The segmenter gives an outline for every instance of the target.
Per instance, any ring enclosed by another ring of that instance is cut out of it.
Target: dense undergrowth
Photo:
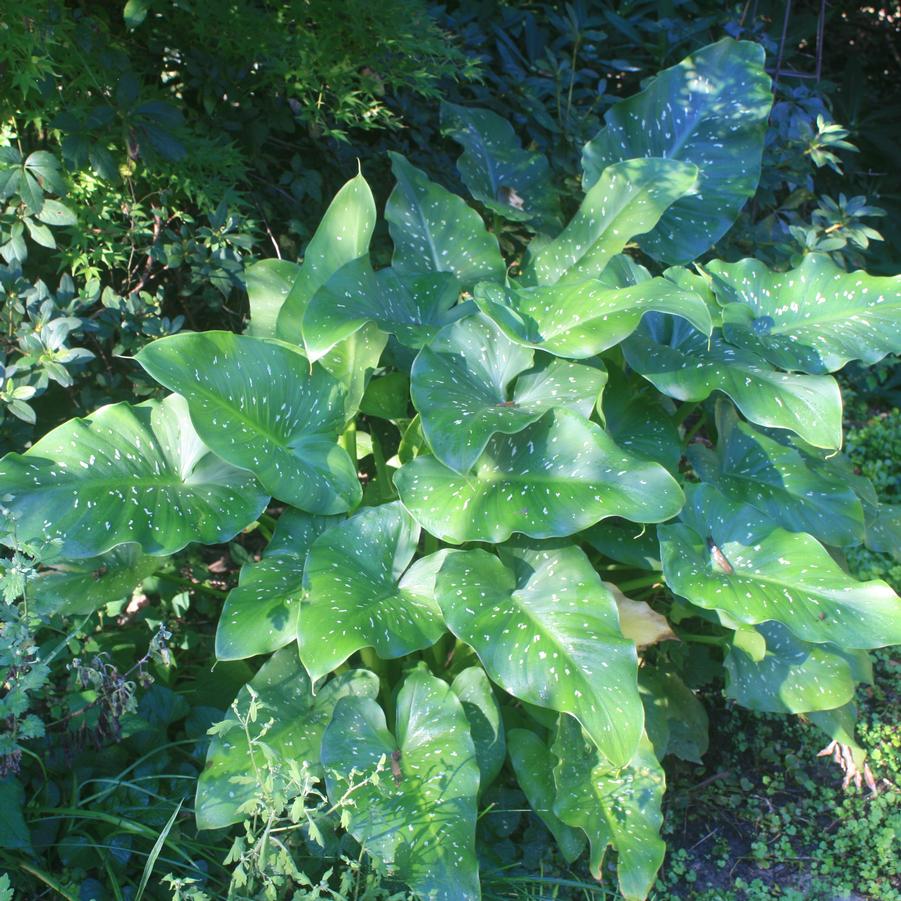
[[[381,208],[393,184],[386,150],[399,151],[445,186],[463,195],[451,122],[439,118],[439,100],[493,110],[511,122],[524,147],[546,154],[562,205],[547,214],[567,222],[581,202],[579,154],[617,98],[633,95],[642,80],[725,34],[761,43],[770,70],[814,72],[817,4],[797,4],[781,46],[782,4],[657,3],[547,4],[348,2],[336,18],[333,3],[233,3],[224,14],[210,3],[154,0],[88,5],[44,1],[14,7],[0,28],[0,156],[2,321],[0,451],[21,451],[66,419],[118,400],[139,401],[154,394],[154,382],[129,359],[152,339],[190,329],[242,329],[248,313],[246,268],[260,258],[301,259],[332,194],[361,166]],[[0,653],[0,898],[291,898],[382,899],[407,897],[339,827],[313,836],[308,823],[342,824],[348,804],[324,793],[309,773],[290,760],[256,773],[257,800],[237,827],[196,831],[194,792],[214,727],[261,660],[214,662],[216,623],[242,566],[260,558],[283,507],[276,503],[250,529],[221,545],[188,547],[121,588],[122,599],[95,607],[90,582],[105,586],[99,569],[35,601],[27,588],[41,562],[23,550],[3,558]],[[880,791],[843,787],[841,767],[817,754],[828,741],[813,722],[747,711],[725,698],[717,649],[691,669],[710,720],[710,749],[699,764],[667,757],[664,835],[670,848],[652,898],[901,898],[896,848],[900,825],[899,664],[891,648],[876,653],[873,684],[857,689],[857,737]],[[751,254],[782,271],[818,251],[843,268],[895,275],[899,268],[897,144],[890,134],[898,106],[897,15],[869,18],[855,6],[837,4],[828,11],[822,81],[778,75],[758,191],[709,255],[732,261]],[[584,856],[567,864],[507,765],[483,801],[477,828],[484,898],[593,898],[618,896],[611,858],[597,884]],[[852,362],[841,374],[848,465],[872,482],[883,504],[899,504],[900,391],[895,357],[867,370]],[[855,576],[901,586],[898,558],[859,545],[837,555]],[[507,258],[521,258],[530,227],[482,205]],[[380,451],[386,395],[368,398],[371,430],[355,447],[364,469]],[[236,711],[253,740],[266,744],[268,708],[254,704]],[[371,259],[382,267],[391,257],[388,231],[379,223],[372,239]],[[487,198],[517,207],[521,197]],[[394,778],[389,758],[380,778]]]

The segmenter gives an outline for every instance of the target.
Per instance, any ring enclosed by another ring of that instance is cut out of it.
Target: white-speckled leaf
[[[660,570],[659,545],[655,526],[643,526],[617,519],[611,519],[597,524],[588,529],[579,536],[579,540],[585,542],[605,557],[644,570]]]
[[[400,468],[393,478],[403,504],[427,531],[452,544],[468,541],[502,542],[516,532],[539,538],[562,537],[574,534],[606,517],[617,516],[640,522],[661,522],[677,514],[684,500],[681,490],[671,475],[659,464],[643,460],[619,448],[600,427],[571,410],[556,409],[515,435],[494,435],[469,475],[460,475],[430,456],[420,456]]]
[[[586,838],[583,832],[562,822],[553,811],[556,792],[554,780],[554,768],[557,762],[544,742],[534,733],[526,729],[512,729],[509,734],[508,745],[510,759],[518,782],[535,814],[542,820],[552,834],[565,861],[570,864],[581,854],[585,846]]]
[[[494,694],[494,690],[484,670],[479,666],[473,666],[463,670],[455,677],[451,687],[460,700],[469,723],[480,771],[480,795],[491,785],[501,770],[506,754],[505,731],[500,707]]]
[[[341,341],[319,360],[319,365],[335,378],[345,392],[344,416],[347,423],[356,416],[367,386],[378,365],[389,336],[380,330],[375,323],[368,322],[348,337]]]
[[[841,546],[857,544],[864,538],[864,512],[860,501],[852,488],[838,479],[831,479],[810,467],[800,452],[771,438],[739,419],[728,401],[717,405],[717,444],[715,450],[696,444],[688,448],[688,457],[695,471],[702,480],[716,486],[720,492],[735,502],[750,504],[790,531],[811,533],[826,544]]]
[[[307,354],[313,360],[319,359],[340,341],[350,336],[368,322],[373,322],[384,332],[395,334],[402,343],[414,347],[421,346],[445,324],[454,318],[451,308],[456,304],[459,293],[459,283],[451,272],[438,272],[401,276],[391,266],[375,274],[367,257],[362,257],[345,265],[314,294],[307,306],[303,321],[303,339]]]
[[[216,457],[195,433],[184,398],[173,394],[160,402],[150,401],[134,406],[124,403],[105,406],[83,419],[72,419],[44,436],[25,454],[10,453],[0,460],[0,503],[9,513],[1,531],[20,542],[47,547],[49,554],[68,559],[98,556],[124,542],[137,542],[148,555],[170,555],[192,541],[211,544],[228,540],[262,513],[269,499],[253,475]]]
[[[358,504],[362,494],[354,464],[335,440],[344,423],[344,393],[332,376],[284,343],[218,331],[195,333],[182,333],[157,340],[141,349],[136,359],[153,378],[186,398],[193,422],[203,440],[225,461],[254,473],[269,494],[302,510],[325,515],[348,511]]]
[[[307,596],[301,608],[298,630],[298,643],[301,660],[314,680],[335,669],[357,650],[372,646],[381,658],[397,658],[432,645],[445,630],[432,588],[434,559],[424,558],[408,569],[416,549],[420,528],[398,501],[364,509],[320,536],[311,546],[304,574]]]
[[[731,264],[715,260],[708,267],[719,302],[725,305],[723,330],[727,341],[755,351],[780,368],[818,374],[836,371],[853,359],[872,365],[888,354],[901,352],[901,276],[877,277],[862,271],[844,272],[827,254],[808,254],[798,267],[787,272],[774,272],[757,260],[747,259]]]
[[[479,786],[479,771],[469,727],[460,702],[449,686],[420,666],[408,675],[397,697],[396,738],[388,730],[382,709],[370,699],[350,698],[340,701],[323,739],[322,756],[330,799],[337,801],[347,789],[350,770],[370,774],[384,757],[386,764],[377,784],[368,784],[353,793],[354,806],[347,808],[348,830],[367,851],[383,863],[396,878],[406,883],[417,896],[442,901],[477,901],[481,897],[475,848],[476,798]]]
[[[281,514],[271,540],[260,561],[246,564],[241,568],[238,585],[227,594],[218,624],[215,642],[216,657],[221,660],[244,659],[273,651],[296,639],[297,631],[297,617],[303,590],[303,571],[309,547],[320,534],[340,520],[332,517],[316,516],[297,510],[290,509]]]
[[[600,878],[607,848],[611,846],[617,851],[617,872],[620,891],[628,901],[643,901],[650,891],[665,853],[665,845],[659,834],[662,823],[661,805],[665,787],[665,775],[646,736],[642,736],[638,750],[624,768],[614,767],[600,755],[573,718],[561,715],[552,751],[559,761],[554,771],[557,794],[555,812],[563,822],[586,831],[590,844],[590,867],[595,878]]]
[[[759,180],[766,127],[772,101],[770,79],[764,69],[765,54],[760,43],[725,39],[693,53],[677,65],[658,73],[641,92],[612,106],[605,115],[605,126],[583,149],[582,162],[585,186],[592,186],[610,165],[634,157],[664,157],[696,164],[699,172],[697,193],[675,202],[652,232],[641,237],[638,243],[651,257],[673,263],[688,263],[703,253],[728,231],[747,200],[754,194]]]
[[[413,166],[400,154],[389,152],[393,172],[397,183],[387,202],[385,216],[394,245],[393,266],[396,273],[417,275],[428,272],[452,272],[464,288],[470,288],[479,280],[504,281],[506,266],[495,237],[488,233],[480,216],[459,197],[431,180],[420,170]]]
[[[523,273],[523,283],[530,285],[552,285],[564,278],[579,281],[600,276],[609,261],[623,250],[633,237],[653,229],[667,208],[680,198],[693,191],[697,182],[698,170],[694,165],[670,159],[629,159],[608,167],[589,189],[573,219],[555,239],[542,247],[528,262]]]
[[[457,161],[457,167],[463,181],[473,198],[507,219],[515,221],[532,221],[538,228],[553,229],[561,224],[560,199],[551,179],[549,161],[541,154],[522,149],[520,142],[509,122],[489,110],[463,107],[444,101],[441,105],[441,123],[443,131],[463,147],[464,151]]]
[[[265,259],[256,261],[244,269],[250,312],[250,319],[245,330],[246,334],[254,337],[275,338],[277,333],[277,319],[283,305],[301,270],[300,265],[292,261],[277,259]]]
[[[343,186],[332,201],[304,252],[303,263],[278,313],[275,337],[297,344],[301,342],[303,318],[307,305],[317,290],[321,287],[345,264],[367,254],[377,215],[371,190],[362,175],[358,174]],[[256,326],[252,325],[253,333],[257,335]]]
[[[153,574],[162,564],[160,557],[143,554],[139,545],[134,543],[124,543],[100,556],[58,563],[29,580],[27,587],[30,611],[39,615],[58,613],[64,615],[89,614],[104,604],[128,598],[144,579]]]
[[[635,752],[643,726],[643,711],[637,688],[637,656],[634,644],[622,636],[615,602],[581,549],[569,544],[541,545],[537,544],[502,548],[503,560],[482,550],[449,552],[436,580],[436,591],[446,624],[457,637],[474,648],[490,677],[512,695],[531,704],[576,716],[608,758],[622,766]]]
[[[248,688],[252,688],[262,706],[250,728],[254,737],[271,718],[273,723],[262,742],[271,751],[277,790],[288,791],[285,762],[290,759],[298,765],[307,760],[313,775],[323,775],[320,763],[320,743],[337,703],[342,697],[373,698],[378,694],[379,682],[373,673],[363,670],[346,670],[318,688],[315,696],[294,648],[288,647],[276,652],[237,695],[237,705],[243,716],[247,716],[251,698]],[[195,815],[199,830],[221,828],[246,818],[239,808],[259,796],[259,788],[246,736],[230,709],[224,720],[235,723],[234,727],[212,738],[207,752],[206,765],[198,780],[195,802]],[[256,745],[257,767],[267,768],[266,750]]]
[[[785,627],[777,622],[768,622],[755,627],[765,640],[766,650],[763,660],[756,661],[737,645],[731,645],[725,657],[726,696],[751,709],[762,712],[795,714],[840,707],[853,699],[857,681],[869,682],[872,678],[871,664],[865,651],[844,651],[834,645],[818,645],[799,640]]]
[[[421,417],[423,431],[436,457],[447,466],[460,473],[468,472],[483,451],[494,433],[515,434],[537,420],[549,410],[559,407],[574,409],[587,417],[593,410],[606,378],[603,368],[562,361],[542,359],[535,370],[523,375],[533,364],[535,353],[509,340],[489,318],[479,315],[447,325],[418,355],[411,369],[411,393],[413,402]],[[515,378],[516,388],[510,391]]]
[[[685,318],[706,334],[711,334],[713,326],[707,306],[700,296],[683,290],[667,279],[655,278],[627,288],[608,288],[601,280],[589,279],[529,288],[506,288],[488,283],[477,286],[474,297],[479,308],[494,320],[509,338],[518,343],[564,357],[579,359],[591,357],[618,344],[635,331],[645,313],[655,311]]]
[[[695,329],[684,319],[650,314],[622,346],[627,363],[666,395],[684,401],[702,401],[717,389],[728,395],[748,419],[757,424],[794,431],[810,444],[825,448],[839,448],[842,442],[842,416],[841,395],[837,384],[831,376],[799,375],[778,371],[759,355],[726,343],[717,329],[710,338]]]
[[[739,623],[751,625],[773,620],[783,623],[800,639],[816,643],[832,643],[845,648],[875,648],[901,642],[901,600],[887,584],[877,580],[860,583],[845,573],[817,540],[810,535],[785,531],[750,505],[732,502],[707,484],[687,487],[688,499],[679,524],[658,527],[665,580],[672,591],[702,608],[722,611]]]

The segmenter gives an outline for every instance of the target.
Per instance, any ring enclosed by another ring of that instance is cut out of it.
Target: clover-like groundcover
[[[481,897],[476,824],[486,803],[497,813],[498,781],[514,779],[569,861],[588,849],[589,870],[601,879],[608,848],[615,849],[618,887],[629,900],[648,896],[665,850],[660,834],[665,754],[699,762],[707,746],[706,718],[684,648],[698,638],[723,666],[726,694],[749,709],[804,715],[855,755],[852,692],[871,678],[867,650],[901,641],[901,601],[886,583],[853,581],[838,562],[849,547],[898,548],[900,517],[841,456],[841,395],[832,373],[850,359],[870,364],[899,349],[899,280],[839,271],[828,258],[810,254],[790,272],[775,273],[753,260],[649,271],[627,254],[635,243],[660,264],[690,263],[723,236],[756,186],[771,95],[759,45],[723,39],[649,81],[641,93],[612,107],[583,154],[585,195],[569,223],[547,161],[519,145],[510,125],[486,110],[446,105],[442,125],[461,146],[460,180],[493,219],[490,231],[476,208],[395,153],[390,157],[396,182],[383,214],[394,249],[390,264],[378,269],[368,254],[379,211],[360,174],[337,193],[301,262],[263,261],[248,268],[250,321],[244,336],[215,331],[162,337],[141,351],[136,361],[170,393],[137,405],[117,404],[71,421],[0,463],[1,540],[37,555],[45,565],[31,592],[38,610],[75,614],[122,597],[189,542],[219,543],[256,529],[270,540],[257,558],[246,563],[222,610],[214,647],[220,660],[263,660],[210,742],[194,805],[200,828],[224,828],[254,813],[259,772],[290,803],[307,773],[335,808],[333,822],[421,898],[467,901]],[[503,221],[515,237],[535,236],[525,253],[504,258]]]

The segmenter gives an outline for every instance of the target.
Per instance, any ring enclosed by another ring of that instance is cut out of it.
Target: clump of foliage
[[[854,690],[872,679],[867,650],[901,642],[901,600],[883,581],[855,582],[835,561],[838,550],[893,541],[895,514],[842,456],[842,395],[832,374],[854,359],[868,365],[901,348],[899,280],[846,271],[827,255],[812,252],[786,273],[754,260],[699,262],[728,231],[757,187],[772,96],[759,45],[725,38],[659,74],[642,92],[614,106],[582,153],[584,195],[574,215],[566,218],[543,156],[517,146],[509,124],[486,110],[445,104],[444,125],[462,148],[459,175],[479,209],[513,225],[502,248],[477,211],[397,154],[390,156],[396,183],[383,215],[394,247],[390,266],[375,270],[368,254],[378,211],[362,174],[349,181],[333,200],[299,264],[276,260],[258,263],[248,273],[251,316],[246,332],[185,331],[145,345],[135,360],[169,394],[137,404],[116,403],[56,428],[25,452],[0,461],[0,492],[8,545],[34,551],[51,570],[32,583],[34,597],[65,561],[75,561],[96,605],[115,597],[191,542],[215,545],[280,513],[260,560],[247,562],[219,617],[215,655],[224,662],[272,654],[239,694],[243,700],[213,733],[194,806],[199,828],[212,830],[245,820],[262,783],[282,826],[326,842],[306,801],[313,791],[369,856],[420,897],[479,898],[478,807],[506,766],[569,861],[588,845],[592,873],[601,876],[608,847],[615,849],[619,888],[628,899],[647,896],[664,855],[660,830],[666,754],[697,761],[707,748],[706,711],[691,686],[698,667],[724,672],[727,696],[750,710],[805,715],[842,748],[850,776],[863,772],[863,750],[854,741]],[[233,852],[251,874],[258,833],[253,831]],[[251,733],[246,706],[266,718],[262,733]]]

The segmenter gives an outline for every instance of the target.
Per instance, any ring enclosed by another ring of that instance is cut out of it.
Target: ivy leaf
[[[250,311],[250,319],[244,332],[251,337],[273,338],[277,336],[277,322],[279,313],[301,270],[301,266],[294,262],[277,259],[265,259],[257,261],[246,267],[244,271]]]
[[[684,401],[702,401],[717,389],[729,396],[746,418],[759,425],[792,430],[815,447],[838,448],[842,443],[841,398],[838,386],[833,377],[789,374],[775,370],[761,357],[750,351],[734,347],[724,342],[718,329],[709,339],[683,319],[652,314],[644,318],[641,327],[622,344],[626,362],[666,395]]]
[[[450,686],[461,702],[469,724],[480,772],[480,795],[494,781],[502,768],[506,755],[505,733],[501,710],[488,677],[480,666],[472,666],[461,671]]]
[[[310,299],[342,266],[367,254],[376,219],[376,207],[371,191],[361,173],[344,185],[332,201],[304,252],[303,264],[277,316],[276,337],[297,344],[301,339],[304,314]],[[271,321],[268,311],[264,319]],[[255,335],[257,327],[251,320]]]
[[[91,613],[102,605],[129,597],[137,586],[160,567],[160,557],[144,555],[139,545],[134,543],[124,543],[97,557],[57,563],[28,582],[28,591],[35,613],[46,615],[57,613],[64,615],[79,615]]]
[[[573,545],[557,544],[553,546],[511,546],[503,549],[504,561],[482,550],[449,552],[437,576],[436,592],[446,624],[456,636],[474,649],[490,677],[510,694],[531,704],[576,716],[609,759],[622,766],[634,753],[642,730],[643,714],[637,687],[637,657],[634,644],[622,636],[615,603],[583,552]]]
[[[766,127],[772,103],[770,80],[764,69],[765,53],[759,43],[726,38],[692,53],[677,65],[660,72],[641,92],[612,106],[605,115],[605,127],[583,148],[582,160],[585,187],[593,186],[618,161],[639,157],[662,157],[697,164],[699,171],[697,193],[677,200],[651,232],[639,238],[639,246],[653,258],[673,263],[686,263],[695,259],[722,237],[733,224],[745,202],[753,196],[759,180]]]
[[[544,823],[553,836],[565,861],[570,864],[579,857],[585,847],[585,835],[580,830],[567,825],[560,820],[553,810],[556,792],[553,773],[556,761],[543,741],[534,733],[526,729],[512,729],[508,738],[510,758],[518,784],[522,789],[532,809]]]
[[[573,718],[561,715],[552,751],[559,761],[555,769],[556,799],[554,811],[565,824],[585,830],[590,844],[590,864],[592,875],[600,880],[606,849],[612,845],[617,852],[617,869],[619,888],[625,898],[643,901],[650,892],[665,853],[665,844],[659,835],[662,822],[661,804],[665,786],[665,775],[646,736],[642,736],[638,750],[625,767],[615,767],[602,758]]]
[[[482,312],[491,317],[512,341],[563,357],[585,359],[617,345],[637,328],[644,314],[652,310],[686,318],[707,335],[713,328],[708,307],[698,295],[684,291],[667,279],[655,278],[631,287],[610,289],[597,279],[528,288],[504,288],[498,285],[482,284],[476,287],[475,300]]]
[[[198,780],[195,805],[197,829],[215,829],[239,822],[247,816],[239,808],[260,796],[259,771],[264,770],[274,781],[274,792],[283,792],[289,789],[284,767],[269,768],[268,764],[287,759],[300,763],[306,760],[313,775],[321,775],[320,743],[339,700],[348,696],[360,699],[377,697],[379,680],[373,673],[363,670],[350,670],[337,675],[313,694],[311,684],[293,648],[288,647],[276,652],[237,695],[236,704],[242,716],[247,717],[252,702],[261,708],[256,720],[248,725],[251,737],[261,739],[251,748],[233,710],[227,714],[225,722],[235,722],[235,727],[213,737],[207,750],[206,765]],[[264,725],[271,720],[271,725],[264,733]]]
[[[756,661],[736,644],[731,645],[725,657],[726,695],[749,709],[763,712],[796,714],[841,707],[853,699],[856,681],[872,681],[871,665],[865,651],[846,652],[833,645],[817,645],[799,640],[784,626],[777,622],[768,622],[755,627],[765,640],[766,650],[763,660]]]
[[[561,224],[560,199],[552,183],[548,161],[542,154],[524,150],[510,123],[489,110],[463,107],[443,100],[440,110],[442,130],[463,147],[464,151],[457,161],[457,167],[463,181],[472,196],[490,210],[511,221],[533,221],[538,228],[553,229]]]
[[[335,518],[311,515],[302,511],[290,509],[281,514],[273,536],[260,561],[246,564],[241,568],[238,584],[226,597],[218,623],[215,642],[216,657],[220,660],[244,659],[273,651],[295,640],[297,633],[297,618],[303,591],[303,572],[308,550],[317,537],[337,522]]]
[[[304,574],[307,598],[301,609],[298,637],[300,657],[314,681],[337,667],[358,649],[373,646],[379,656],[390,660],[432,645],[445,630],[433,593],[434,573],[441,556],[426,557],[407,569],[414,555],[419,536],[419,527],[398,501],[364,509],[320,536],[311,546]]]
[[[827,254],[808,254],[799,266],[787,272],[773,272],[758,260],[748,259],[730,264],[715,260],[708,266],[718,300],[725,305],[723,333],[729,342],[755,351],[780,368],[818,374],[837,371],[852,359],[874,364],[888,354],[901,352],[901,277],[876,277],[862,271],[844,272]]]
[[[63,558],[95,557],[124,542],[137,542],[148,555],[170,555],[193,541],[210,544],[226,542],[261,513],[269,499],[252,475],[213,456],[193,429],[185,400],[174,394],[160,402],[151,400],[136,406],[123,403],[105,406],[84,419],[73,419],[48,433],[24,454],[10,453],[0,461],[0,502],[9,511],[8,528],[18,542],[46,546]]]
[[[679,524],[658,527],[665,580],[672,591],[702,608],[722,611],[739,623],[754,625],[772,620],[780,621],[802,640],[817,643],[833,643],[845,648],[874,648],[901,642],[901,599],[882,581],[857,582],[842,570],[823,547],[810,535],[786,531],[749,505],[730,501],[709,485],[688,486],[688,500]]]
[[[421,456],[402,466],[393,477],[402,502],[425,530],[454,545],[469,541],[502,542],[516,531],[537,538],[562,537],[573,534],[611,515],[638,521],[661,522],[677,514],[684,500],[677,482],[658,464],[642,460],[618,448],[600,427],[569,410],[556,409],[515,435],[493,435],[470,475],[461,476],[432,457]]]
[[[569,407],[587,417],[591,414],[606,379],[604,369],[555,360],[518,379],[514,393],[510,391],[511,382],[532,366],[535,354],[506,338],[489,318],[479,315],[456,322],[442,330],[418,355],[411,369],[411,391],[413,402],[421,417],[423,431],[436,457],[451,469],[463,473],[469,470],[484,450],[491,436],[496,433],[513,434],[542,417],[550,408]]]
[[[698,173],[697,166],[671,159],[630,159],[608,167],[589,189],[573,219],[555,239],[543,247],[530,259],[523,272],[523,283],[527,285],[552,285],[564,278],[577,281],[598,277],[612,258],[620,253],[633,237],[652,230],[667,208],[684,195],[694,190]]]
[[[394,245],[393,268],[400,275],[430,272],[452,272],[465,289],[482,280],[504,281],[506,268],[495,237],[487,232],[480,216],[460,198],[432,181],[420,170],[413,166],[400,154],[389,152],[393,173],[397,183],[387,202],[385,216]]]
[[[386,759],[389,770],[353,792],[354,804],[346,809],[348,831],[417,895],[441,901],[476,901],[480,896],[477,860],[475,850],[476,801],[480,774],[463,707],[449,686],[420,666],[408,675],[397,697],[396,738],[388,731],[383,711],[372,699],[346,698],[339,703],[323,739],[322,756],[330,800],[335,804],[349,788],[351,771],[369,775]]]
[[[300,509],[319,514],[343,513],[357,505],[362,497],[355,465],[335,440],[344,423],[344,398],[339,386],[331,376],[286,344],[220,331],[183,333],[159,339],[144,347],[135,358],[153,378],[186,398],[193,422],[204,441],[224,460],[253,472],[270,494]]]
[[[688,458],[701,479],[714,485],[724,496],[738,503],[748,503],[790,531],[810,533],[829,545],[842,546],[860,543],[864,534],[864,510],[853,489],[834,478],[830,479],[808,465],[803,455],[795,448],[786,446],[739,420],[730,405],[717,404],[716,424],[718,439],[716,451],[696,444],[689,447]]]
[[[397,335],[404,344],[415,347],[421,346],[447,322],[453,318],[451,311],[459,296],[459,284],[451,272],[434,272],[413,276],[400,276],[390,267],[377,273],[372,270],[368,258],[364,257],[345,265],[312,297],[304,315],[303,334],[306,350],[311,359],[318,359],[337,343],[355,332],[367,322],[375,322],[381,330]]]

